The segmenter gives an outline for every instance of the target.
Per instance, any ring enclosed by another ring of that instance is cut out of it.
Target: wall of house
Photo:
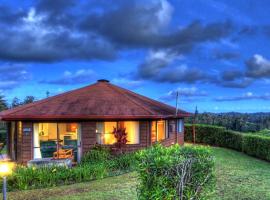
[[[18,163],[26,164],[29,160],[33,159],[33,123],[29,122],[16,122],[17,141],[16,146],[17,144],[17,155],[16,155]],[[96,139],[96,122],[81,122],[81,138],[82,154],[92,149],[97,142]],[[150,135],[151,130],[150,121],[140,121],[139,125],[140,131],[140,144],[136,144],[126,145],[123,149],[124,152],[130,152],[134,151],[151,146],[151,133]],[[163,145],[168,146],[177,143],[181,145],[184,143],[184,133],[177,133],[177,120],[169,120],[167,125],[172,127],[168,128],[169,132],[169,137],[161,142]],[[116,150],[113,145],[108,145],[113,151],[117,151]]]
[[[183,145],[184,143],[184,130],[180,133],[177,132],[177,120],[168,120],[168,131],[169,137],[161,142],[161,144],[165,146],[169,146],[177,143],[180,145]]]
[[[83,122],[82,124],[81,122],[82,151],[84,153],[92,149],[97,142],[96,139],[96,122]],[[140,131],[140,144],[133,144],[127,145],[121,149],[125,152],[131,152],[140,149],[144,148],[150,145],[150,136],[149,132],[150,130],[149,121],[140,121],[139,125]],[[116,150],[113,145],[105,145],[112,149],[112,151],[116,151]]]
[[[27,162],[33,158],[33,123],[29,122],[16,122],[17,132],[17,162],[22,164],[26,164]]]

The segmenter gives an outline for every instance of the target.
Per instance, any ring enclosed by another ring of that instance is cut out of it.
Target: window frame
[[[105,123],[108,122],[114,122],[116,123],[116,127],[117,129],[123,126],[122,123],[124,124],[124,122],[137,122],[139,127],[138,128],[138,136],[139,138],[138,143],[131,144],[127,143],[126,145],[140,145],[141,143],[141,138],[140,125],[140,121],[133,121],[135,120],[131,121],[133,120],[127,121],[129,120],[122,121],[123,120],[119,121],[97,121],[96,124],[99,123],[103,123],[104,130],[105,129]],[[107,134],[105,133],[99,133],[98,132],[97,129],[97,125],[96,128],[96,138],[98,133],[100,136]],[[98,140],[96,140],[99,145],[106,145],[110,146],[114,145],[114,143],[112,144],[98,143]],[[106,132],[105,131],[105,130],[102,131]]]
[[[169,131],[168,120],[154,120],[156,121],[151,121],[151,142],[153,143],[163,141],[169,138]],[[161,140],[158,140],[158,121],[164,121],[164,128],[165,134],[165,138]],[[155,136],[156,140],[154,141],[152,141],[152,131],[153,133],[152,127],[152,123],[155,123]]]

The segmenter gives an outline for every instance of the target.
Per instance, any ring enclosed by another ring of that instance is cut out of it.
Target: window
[[[128,140],[127,144],[139,144],[140,139],[139,136],[139,122],[137,121],[123,121],[119,122],[97,122],[96,128],[97,138],[97,143],[100,144],[106,144],[111,145],[115,143],[117,141],[116,140],[113,133],[114,128],[118,128],[123,127],[121,128],[126,128],[127,136],[127,140]]]
[[[71,151],[72,149],[72,154],[75,161],[77,161],[78,146],[79,132],[79,124],[75,123],[35,123],[34,126],[34,142],[33,140],[34,146],[34,159],[43,158],[50,158],[54,156],[54,153],[57,153],[59,149],[60,150],[67,150]]]
[[[126,127],[127,137],[128,143],[126,144],[139,144],[139,138],[140,140],[139,133],[139,122],[137,121],[125,121],[124,124],[125,129]]]
[[[163,120],[159,120],[161,121],[152,121],[151,130],[151,141],[154,142],[163,140],[167,138],[168,138],[167,123],[167,121]]]
[[[116,140],[113,133],[114,128],[118,127],[117,126],[117,122],[97,122],[96,130],[97,136],[97,143],[102,144],[113,144],[117,141]]]
[[[177,125],[178,129],[178,133],[182,133],[184,128],[184,124],[183,119],[178,119],[178,127]]]

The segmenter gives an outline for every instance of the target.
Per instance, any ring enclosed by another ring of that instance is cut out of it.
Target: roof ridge
[[[96,84],[97,84],[96,82],[95,84],[89,85],[76,89],[71,90],[57,95],[53,96],[43,99],[37,101],[32,103],[16,107],[17,108],[14,108],[7,113],[7,115],[14,114],[20,111],[23,111],[31,107],[32,106],[40,105],[40,104],[48,102],[49,100],[56,99],[65,95],[68,95],[70,93],[75,92],[79,90],[83,90]],[[16,110],[13,110],[14,109]]]
[[[119,93],[120,93],[126,97],[131,101],[138,106],[143,108],[145,110],[151,114],[155,115],[153,114],[156,114],[149,109],[142,105],[141,105],[128,96],[122,91],[120,90],[122,89],[124,89],[117,86],[116,88],[116,86],[112,84],[108,84],[108,86],[109,86],[113,89]]]

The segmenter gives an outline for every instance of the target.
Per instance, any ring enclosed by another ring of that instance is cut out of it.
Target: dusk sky
[[[95,0],[91,1],[65,0],[16,1],[0,0],[0,91],[10,103],[15,96],[22,99],[29,94],[41,99],[46,97],[46,91],[53,95],[95,83],[97,79],[109,79],[112,83],[174,106],[176,91],[180,92],[180,108],[193,112],[197,104],[199,111],[220,112],[270,112],[270,0],[226,0],[222,1],[210,0],[157,0],[125,1]]]

